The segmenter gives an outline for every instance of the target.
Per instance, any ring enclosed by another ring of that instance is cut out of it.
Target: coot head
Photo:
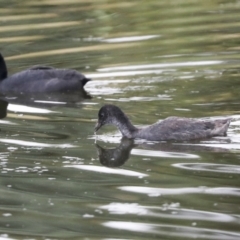
[[[95,128],[95,132],[97,132],[102,126],[111,124],[115,124],[115,123],[124,119],[124,114],[120,108],[114,105],[108,104],[109,105],[105,105],[99,110],[98,115],[98,121],[96,124]]]

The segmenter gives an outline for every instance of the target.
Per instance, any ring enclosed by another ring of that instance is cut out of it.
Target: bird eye
[[[102,114],[101,112],[100,117],[103,118],[104,116],[103,112]]]

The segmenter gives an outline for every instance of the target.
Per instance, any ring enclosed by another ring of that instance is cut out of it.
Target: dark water
[[[93,79],[85,88],[92,98],[84,96],[33,96],[11,97],[0,103],[1,111],[0,130],[0,239],[52,239],[193,239],[240,240],[240,113],[240,47],[240,1],[187,1],[90,1],[64,0],[22,1],[10,0],[0,2],[0,51],[5,57],[10,75],[36,64],[77,69]],[[123,141],[114,127],[104,127],[96,137],[93,132],[98,110],[105,103],[113,103],[121,107],[136,125],[146,125],[171,115],[191,117],[217,117],[230,116],[234,118],[226,137],[188,143],[157,143],[142,141]]]

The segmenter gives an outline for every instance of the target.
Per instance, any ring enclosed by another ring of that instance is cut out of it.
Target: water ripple
[[[98,71],[103,72],[117,71],[130,70],[147,69],[151,68],[150,69],[158,68],[156,69],[163,68],[174,67],[199,66],[212,65],[221,64],[224,62],[222,61],[193,61],[189,62],[183,62],[167,63],[151,64],[141,65],[123,66],[106,68],[98,69]]]
[[[144,70],[140,71],[119,71],[103,73],[88,74],[88,77],[93,78],[98,78],[115,77],[132,76],[142,75],[153,74],[162,74],[163,72],[163,70]]]
[[[148,101],[163,100],[172,100],[172,98],[170,96],[166,95],[160,95],[157,97],[145,97],[141,96],[133,97],[125,98],[111,99],[107,99],[107,98],[104,100],[109,100],[113,101],[124,102],[135,101],[140,102],[138,101],[143,101],[147,102]]]
[[[199,171],[203,171],[214,172],[223,173],[240,174],[240,166],[236,165],[221,164],[205,163],[175,163],[177,164],[172,164],[172,166],[183,169]]]
[[[187,145],[191,146],[189,145],[195,146],[193,145],[198,146],[209,147],[214,148],[218,148],[230,150],[240,150],[240,144],[238,143],[230,143],[232,144],[226,143],[215,143],[217,144],[213,143],[215,144],[210,143],[204,144],[194,144],[188,143],[190,144],[178,144],[181,145]],[[239,141],[239,137],[238,139],[235,139]],[[220,137],[217,139],[221,139]],[[224,139],[226,139],[225,137]]]
[[[9,103],[8,109],[9,111],[16,112],[34,113],[52,113],[55,112],[50,110],[39,108],[31,107],[22,105],[10,104]]]
[[[123,187],[118,187],[118,189],[131,192],[136,193],[146,194],[151,197],[157,197],[163,195],[171,195],[192,194],[200,194],[219,195],[240,196],[240,188],[221,187],[215,188],[203,187],[199,187],[179,188],[158,188],[150,187],[130,186],[121,186]]]
[[[223,61],[219,61],[215,60],[217,61],[201,61],[181,62],[167,63],[147,64],[126,66],[122,66],[105,68],[100,68],[96,70],[100,73],[89,74],[88,76],[91,78],[99,78],[114,77],[133,76],[137,75],[158,74],[162,74],[166,69],[167,68],[172,71],[175,68],[184,67],[188,67],[205,66],[223,64]],[[192,78],[195,76],[187,76],[187,78]]]
[[[180,226],[165,224],[153,224],[137,222],[121,221],[107,221],[101,224],[103,225],[103,226],[120,230],[125,230],[134,232],[138,232],[155,234],[167,236],[186,237],[191,238],[195,238],[219,240],[239,240],[240,238],[240,234],[235,232],[228,231],[224,231],[212,229],[192,227]]]
[[[213,212],[203,211],[192,209],[188,209],[180,208],[180,203],[174,203],[169,205],[164,203],[162,207],[152,206],[143,206],[136,203],[109,203],[111,204],[101,206],[100,209],[106,210],[110,212],[110,214],[114,214],[121,215],[131,214],[143,216],[147,216],[160,218],[179,219],[196,220],[224,222],[231,222],[236,221],[236,218],[226,214],[219,213]]]
[[[13,125],[17,125],[17,124],[7,120],[0,120],[0,124]]]
[[[179,152],[175,152],[159,151],[146,150],[140,149],[133,149],[131,152],[132,155],[145,156],[168,158],[176,158],[193,159],[200,158],[199,156],[195,154],[183,153]]]
[[[147,35],[145,36],[132,36],[126,37],[114,38],[104,39],[101,41],[111,43],[125,42],[136,41],[140,41],[147,40],[155,38],[160,37],[160,35]]]
[[[64,167],[75,168],[83,170],[98,172],[103,173],[112,174],[116,174],[128,176],[132,176],[141,178],[144,177],[148,176],[147,174],[141,173],[134,171],[122,169],[115,169],[102,166],[83,165],[64,165]]]
[[[13,139],[0,139],[0,142],[6,143],[17,144],[15,145],[26,146],[32,147],[49,148],[69,148],[76,147],[75,145],[71,144],[51,144],[35,142],[26,141]]]

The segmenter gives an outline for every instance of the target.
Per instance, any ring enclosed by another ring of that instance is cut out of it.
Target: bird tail
[[[84,78],[82,81],[82,86],[83,86],[88,82],[92,80],[88,78]]]
[[[227,131],[232,119],[233,118],[226,118],[228,119],[218,120],[215,121],[216,125],[214,129],[212,130],[212,134],[216,136],[223,136],[227,135]]]

